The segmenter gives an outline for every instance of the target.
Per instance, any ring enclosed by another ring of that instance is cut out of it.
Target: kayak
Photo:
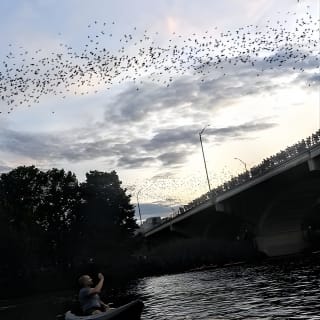
[[[139,300],[136,300],[124,305],[117,308],[111,308],[104,312],[98,314],[86,316],[81,316],[73,314],[71,311],[67,311],[65,315],[65,320],[129,320],[127,319],[134,320],[139,320],[144,306],[143,302]]]

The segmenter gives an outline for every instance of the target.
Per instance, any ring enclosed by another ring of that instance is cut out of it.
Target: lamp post
[[[140,222],[140,227],[142,224],[141,213],[139,201],[139,194],[142,190],[144,188],[141,188],[137,193],[136,197],[137,199],[138,210],[139,214]]]
[[[238,160],[244,165],[246,173],[247,172],[248,172],[246,163],[242,160],[236,157],[233,159]]]
[[[141,211],[139,201],[139,196],[140,192],[144,189],[147,189],[151,187],[155,182],[154,180],[153,182],[150,182],[152,183],[146,186],[143,186],[143,187],[138,190],[140,191],[138,191],[136,196],[137,200],[138,209],[140,221],[140,227],[142,224]]]
[[[201,146],[202,152],[204,163],[206,174],[209,190],[210,195],[211,193],[211,188],[208,174],[206,162],[203,146],[202,139],[202,134],[203,134],[205,130],[209,125],[205,126],[199,133],[200,142]]]

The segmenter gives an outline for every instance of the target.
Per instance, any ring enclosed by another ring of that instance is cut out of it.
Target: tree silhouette
[[[55,266],[70,263],[76,254],[74,243],[76,243],[78,227],[81,222],[79,211],[81,200],[79,185],[75,175],[70,172],[67,173],[63,170],[54,169],[43,172],[33,166],[27,167],[23,166],[1,175],[0,184],[0,216],[3,241],[10,240],[11,250],[7,250],[6,259],[16,261],[16,267],[23,263],[28,271],[35,270],[42,266]]]
[[[12,245],[19,248],[20,259],[31,268],[38,262],[41,229],[38,221],[35,217],[35,213],[41,203],[42,189],[45,174],[33,166],[27,167],[21,166],[5,174],[1,174],[0,185],[0,212],[2,221],[5,227],[12,231],[11,237],[14,237]]]
[[[126,251],[130,246],[130,240],[133,236],[134,230],[138,227],[134,218],[134,208],[130,201],[131,196],[126,194],[126,190],[121,187],[122,183],[115,171],[110,172],[90,171],[86,176],[86,181],[81,185],[82,195],[84,202],[83,208],[84,224],[84,244],[83,249],[88,257],[94,256],[102,260],[106,259],[104,257],[115,255],[121,251]]]
[[[45,182],[42,189],[42,200],[36,212],[36,219],[41,227],[42,235],[46,249],[46,257],[54,264],[69,263],[76,253],[74,244],[77,240],[77,235],[76,231],[82,217],[78,214],[81,203],[81,197],[79,185],[75,175],[69,171],[66,173],[63,169],[59,170],[54,168],[46,172],[45,177]]]
[[[0,265],[0,283],[9,283],[12,288],[18,287],[23,280],[25,290],[36,290],[36,278],[40,287],[43,280],[47,282],[52,278],[52,285],[56,285],[53,275],[59,274],[63,277],[70,277],[70,272],[77,272],[81,266],[81,262],[93,257],[100,266],[105,266],[112,258],[113,266],[118,271],[118,266],[126,264],[136,243],[133,239],[134,231],[137,227],[134,217],[134,208],[130,201],[131,196],[126,194],[126,189],[121,188],[121,183],[115,171],[109,173],[96,171],[92,171],[86,175],[86,181],[79,185],[75,175],[55,168],[44,172],[33,166],[22,166],[0,175],[0,250],[1,254]]]

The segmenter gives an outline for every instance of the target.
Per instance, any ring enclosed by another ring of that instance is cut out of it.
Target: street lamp
[[[150,182],[152,183],[146,186],[143,186],[143,187],[138,190],[140,191],[138,191],[136,196],[137,200],[138,209],[140,221],[140,227],[142,224],[141,211],[139,201],[139,196],[140,192],[144,189],[150,188],[155,182],[155,181],[152,182]]]
[[[137,193],[136,197],[137,199],[138,210],[139,214],[140,222],[140,227],[142,224],[141,213],[139,201],[139,194],[142,190],[144,188],[141,188]]]
[[[205,157],[203,146],[202,139],[202,135],[207,127],[209,126],[209,124],[203,128],[199,133],[200,142],[201,146],[202,152],[204,163],[207,179],[209,190],[210,194],[211,192],[211,188],[208,174],[206,162]]]
[[[236,157],[233,159],[238,160],[244,165],[246,173],[247,172],[248,172],[246,163],[242,160]]]

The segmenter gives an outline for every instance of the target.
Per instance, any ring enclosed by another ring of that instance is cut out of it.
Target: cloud
[[[124,155],[126,156],[122,156],[118,159],[117,163],[120,167],[131,168],[140,168],[144,166],[151,166],[155,164],[155,158],[151,156],[140,156],[140,158],[138,154],[137,156],[131,155]]]
[[[113,165],[123,168],[136,168],[156,166],[160,169],[169,167],[174,168],[184,164],[192,154],[198,150],[199,140],[198,134],[204,122],[211,118],[223,108],[232,105],[242,104],[242,99],[253,96],[258,97],[263,93],[271,94],[291,85],[303,85],[306,81],[315,84],[319,83],[319,75],[309,73],[316,67],[314,56],[307,58],[298,65],[307,72],[297,72],[293,70],[291,63],[274,69],[278,52],[269,57],[271,62],[261,59],[256,61],[254,65],[243,64],[236,68],[231,68],[229,62],[225,62],[225,70],[211,74],[209,78],[186,75],[173,78],[168,87],[151,81],[136,85],[128,85],[109,102],[105,106],[104,118],[100,122],[66,131],[57,131],[53,133],[33,133],[9,129],[7,125],[0,129],[0,147],[2,151],[36,160],[45,160],[50,163],[58,161],[79,162],[103,159]],[[216,128],[207,127],[205,137],[217,143],[238,139],[251,139],[255,133],[275,127],[277,124],[266,119],[254,119],[246,123]],[[288,77],[289,81],[285,82],[274,81],[281,77]],[[206,66],[206,71],[210,71],[210,67]]]
[[[145,83],[138,86],[130,85],[112,101],[106,105],[105,120],[114,123],[143,122],[150,114],[160,112],[163,110],[178,108],[180,105],[193,100],[192,93],[198,90],[191,79],[182,77],[176,80],[174,84],[168,87],[153,83]]]
[[[140,168],[146,166],[157,166],[165,168],[174,167],[181,165],[197,150],[199,142],[198,137],[198,131],[194,126],[182,126],[173,128],[155,129],[155,132],[150,139],[143,139],[138,136],[134,137],[128,136],[125,143],[119,144],[114,138],[106,139],[100,139],[97,134],[93,134],[90,141],[81,141],[75,137],[81,137],[83,133],[87,132],[87,128],[80,128],[76,131],[69,132],[63,131],[51,134],[47,133],[41,133],[19,132],[6,128],[0,129],[0,147],[2,151],[40,161],[46,161],[47,165],[59,161],[78,162],[102,158],[123,168]],[[263,121],[257,121],[234,126],[213,129],[208,127],[206,134],[214,137],[215,141],[221,142],[230,139],[249,139],[250,134],[256,132],[274,127],[277,124]]]
[[[241,99],[267,92],[268,94],[294,83],[299,84],[303,81],[319,82],[319,76],[308,72],[298,73],[299,77],[294,77],[287,83],[277,83],[273,81],[279,77],[295,74],[290,65],[275,69],[270,68],[270,62],[261,59],[252,66],[245,64],[235,69],[229,67],[230,63],[226,63],[225,74],[215,72],[210,79],[185,75],[173,78],[168,87],[150,81],[140,84],[138,88],[133,85],[129,85],[121,92],[114,96],[112,100],[105,105],[104,119],[94,125],[90,123],[86,126],[66,131],[57,131],[53,134],[40,132],[34,133],[13,130],[5,126],[0,129],[0,146],[3,151],[37,160],[46,160],[52,163],[59,161],[77,162],[94,160],[102,158],[117,166],[124,168],[136,168],[156,166],[160,168],[175,167],[183,164],[198,148],[199,140],[198,133],[201,128],[200,124],[212,117],[223,108],[232,104],[241,103]],[[218,128],[207,128],[206,137],[211,136],[217,144],[230,139],[250,139],[252,134],[264,130],[274,128],[276,124],[265,119],[259,119],[253,121],[237,125]],[[303,62],[304,68],[311,71],[315,66],[315,59],[311,58]],[[275,62],[270,55],[271,64]]]
[[[219,142],[223,142],[227,140],[231,140],[235,138],[239,140],[247,139],[251,139],[253,133],[258,132],[269,129],[273,128],[278,125],[272,122],[254,121],[235,126],[231,126],[220,128],[215,128],[213,129],[209,127],[206,130],[206,135],[209,135],[213,137],[215,141]]]
[[[14,168],[12,168],[6,165],[0,163],[0,174],[3,173],[5,173],[10,171]]]
[[[27,156],[35,158],[42,158],[45,153],[49,157],[55,154],[56,147],[55,147],[58,143],[58,139],[52,135],[38,134],[34,134],[26,132],[20,132],[12,130],[6,128],[2,128],[0,136],[0,146],[3,151],[8,151],[14,154]]]
[[[318,87],[320,83],[320,77],[319,73],[312,73],[307,72],[300,74],[294,79],[293,83],[294,83],[301,86],[309,88]]]
[[[28,132],[18,131],[6,128],[0,128],[0,146],[2,150],[13,154],[26,157],[37,160],[47,160],[51,161],[62,160],[75,161],[88,160],[110,154],[109,141],[99,139],[93,136],[91,138],[92,142],[85,142],[77,139],[77,135],[81,135],[80,131],[75,134],[73,131],[63,131],[52,133],[53,134],[38,132],[34,133]],[[86,132],[87,128],[83,128],[83,132]]]
[[[183,151],[179,152],[167,152],[162,154],[158,156],[158,158],[162,163],[163,166],[175,166],[179,164],[183,164],[186,160],[186,159],[189,154],[187,151]]]
[[[149,179],[154,181],[160,179],[165,179],[165,180],[169,179],[173,179],[175,176],[175,174],[171,171],[168,171],[164,172],[157,174],[153,176],[152,175],[151,179]]]
[[[187,146],[192,146],[198,141],[196,133],[197,133],[197,129],[194,125],[190,126],[183,126],[172,128],[158,129],[152,138],[146,143],[142,146],[146,151],[163,150],[167,150],[170,148],[178,149],[177,148],[182,145]]]
[[[164,129],[159,129],[148,142],[139,146],[134,155],[122,156],[118,161],[118,166],[124,166],[127,168],[135,168],[140,167],[143,165],[158,165],[163,168],[176,167],[185,163],[190,156],[197,152],[199,145],[199,141],[198,130],[195,130],[195,126],[182,126],[180,127]],[[239,140],[252,139],[252,134],[275,127],[278,124],[262,119],[259,121],[255,121],[232,126],[223,127],[214,129],[210,128],[206,129],[206,136],[210,136],[213,137],[215,142],[219,143],[235,139]],[[135,146],[137,145],[135,140],[127,141],[127,148],[131,144]]]
[[[301,60],[300,58],[305,56],[303,50],[299,50],[298,62],[290,58],[282,62],[284,52],[280,50],[264,59],[258,58],[246,63],[239,62],[243,57],[235,57],[221,64],[223,71],[219,70],[213,65],[198,65],[202,73],[198,75],[173,76],[170,82],[156,83],[155,79],[148,79],[138,85],[130,84],[110,102],[105,105],[105,121],[111,124],[141,124],[149,121],[148,128],[156,124],[171,123],[175,119],[183,119],[187,122],[195,122],[204,119],[218,111],[222,108],[236,103],[247,97],[257,97],[263,93],[271,94],[298,82],[294,78],[305,77],[303,74],[305,70],[309,73],[315,70],[318,63],[315,56],[307,56]],[[314,81],[318,79],[314,77],[309,80]],[[279,81],[287,77],[287,81]],[[298,84],[303,85],[302,80]],[[233,63],[237,63],[236,68]]]

